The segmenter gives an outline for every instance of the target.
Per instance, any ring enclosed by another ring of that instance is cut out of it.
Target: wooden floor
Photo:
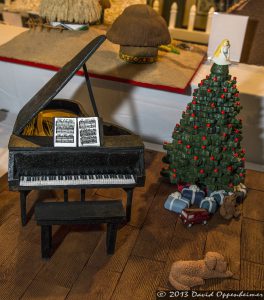
[[[246,184],[250,190],[242,208],[242,215],[239,220],[224,221],[217,213],[207,226],[197,225],[189,229],[185,228],[177,218],[176,214],[163,209],[165,198],[176,189],[160,179],[159,172],[162,166],[161,153],[146,151],[146,186],[135,190],[131,223],[119,229],[115,255],[106,256],[105,237],[105,226],[72,227],[53,227],[54,254],[50,260],[43,260],[40,255],[40,229],[36,224],[33,216],[26,227],[21,228],[18,193],[8,191],[7,176],[1,177],[0,198],[0,299],[59,299],[89,299],[93,300],[102,299],[135,299],[140,300],[155,299],[155,289],[171,289],[168,280],[168,272],[173,261],[180,259],[200,259],[208,251],[219,251],[226,257],[235,276],[231,279],[217,280],[208,280],[204,288],[209,290],[230,289],[264,289],[264,174],[252,171],[247,172]],[[28,201],[31,215],[35,201],[62,201],[62,192],[35,192],[30,193]],[[87,191],[87,199],[125,199],[122,190],[99,190]],[[77,200],[79,194],[71,190],[71,198]]]

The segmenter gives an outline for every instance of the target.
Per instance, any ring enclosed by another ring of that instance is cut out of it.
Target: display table
[[[204,63],[201,67],[192,81],[185,94],[181,94],[141,87],[123,83],[99,79],[93,79],[92,84],[99,111],[104,120],[116,123],[133,131],[141,135],[145,141],[160,146],[156,149],[161,149],[163,141],[171,139],[171,134],[176,123],[180,120],[182,111],[185,110],[187,103],[191,101],[191,96],[193,89],[197,88],[198,83],[210,72],[210,64]],[[241,103],[244,108],[241,113],[241,117],[243,120],[243,145],[246,149],[246,157],[248,162],[258,164],[258,167],[263,168],[264,161],[264,67],[249,65],[239,64],[230,67],[230,74],[237,77],[240,93]],[[0,62],[0,90],[1,108],[6,108],[16,115],[22,107],[56,72],[49,70],[17,64],[5,62]],[[91,110],[88,99],[84,78],[76,75],[60,93],[58,97],[74,99],[82,103],[87,110]],[[257,168],[255,166],[250,165],[250,168]],[[0,25],[0,38],[2,29]],[[6,139],[5,146],[9,142]]]

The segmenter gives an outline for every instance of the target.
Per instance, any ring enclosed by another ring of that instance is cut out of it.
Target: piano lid
[[[47,105],[62,89],[71,79],[75,74],[85,63],[101,45],[105,41],[106,37],[103,35],[97,37],[93,40],[76,55],[72,60],[67,63],[32,97],[20,111],[18,115],[14,126],[13,133],[17,135],[21,134],[26,125],[42,110],[47,106]]]

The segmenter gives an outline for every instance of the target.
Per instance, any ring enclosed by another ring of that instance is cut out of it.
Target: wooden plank
[[[133,300],[143,299],[145,300],[150,299],[154,299],[156,288],[160,279],[161,273],[164,267],[164,263],[155,261],[140,257],[135,256],[131,256],[119,281],[112,297],[111,300],[122,300],[126,299]]]
[[[249,188],[258,190],[263,191],[264,191],[264,173],[252,170],[247,170],[246,173],[245,181],[245,185]]]
[[[243,276],[241,278],[240,285],[240,289],[243,290],[243,289],[250,290],[264,290],[264,265],[258,264],[251,262],[243,260],[241,262],[241,272]]]
[[[40,248],[36,245],[30,243],[26,241],[18,240],[16,246],[12,248],[12,252],[6,260],[1,263],[0,268],[0,291],[1,299],[15,299],[13,300],[19,299],[23,294],[43,265],[43,262],[40,257]]]
[[[75,282],[82,270],[95,248],[101,236],[102,232],[100,231],[88,231],[93,230],[91,226],[88,227],[83,226],[80,228],[82,232],[75,231],[70,232],[56,250],[51,259],[46,262],[44,267],[38,275],[37,278],[39,280],[50,280],[56,284],[68,288],[70,288],[74,282]],[[86,231],[84,231],[84,228],[87,228]]]
[[[160,188],[152,203],[150,208],[145,222],[133,250],[133,255],[139,256],[155,260],[162,261],[166,261],[170,246],[173,236],[178,216],[176,213],[169,211],[164,208],[164,203],[166,199],[171,192],[175,191],[175,187],[171,186],[168,186],[168,184],[161,184]]]
[[[92,299],[109,300],[114,290],[121,275],[120,273],[94,267],[88,266],[84,268],[84,269],[73,286],[66,300],[77,300],[75,299],[81,300]]]
[[[209,251],[213,251],[221,253],[224,256],[228,263],[229,267],[234,274],[234,279],[239,279],[240,275],[240,243],[242,216],[238,219],[233,219],[229,221],[224,219],[220,216],[219,211],[214,215],[214,217],[208,225],[208,232],[205,250],[205,253]]]
[[[88,266],[100,268],[102,270],[107,270],[115,272],[122,272],[125,266],[133,248],[138,235],[139,230],[128,225],[127,225],[122,228],[118,230],[115,251],[114,255],[107,255],[106,250],[106,234],[103,234],[96,248],[88,262]]]
[[[257,263],[264,264],[264,251],[263,253],[264,245],[264,241],[263,237],[264,235],[264,223],[262,222],[257,221],[244,218],[242,224],[241,250],[241,257],[243,260],[247,260],[251,262]]]
[[[1,177],[0,178],[0,193],[4,191],[7,191],[8,189],[8,175],[7,173],[5,174]]]
[[[159,284],[159,287],[162,287],[162,289],[171,289],[173,288],[170,284],[168,280],[171,267],[174,262],[178,260],[193,260],[202,259],[204,255],[205,240],[202,235],[198,235],[196,239],[188,239],[190,238],[185,239],[180,236],[178,238],[175,234],[171,244],[170,249],[166,263],[165,267],[163,270]]]
[[[47,300],[64,300],[71,289],[63,287],[55,284],[52,281],[34,280],[31,285],[30,285],[21,299],[28,300],[44,299]]]
[[[35,225],[36,224],[31,223],[27,226],[22,228],[20,222],[20,217],[19,217],[15,215],[11,215],[0,228],[0,264],[4,262],[4,261],[8,261],[9,257],[12,253],[18,247],[21,242],[28,240],[28,236],[30,236],[33,231],[37,229]]]
[[[12,193],[7,191],[4,191],[0,192],[0,225],[1,225],[13,214],[18,214],[18,208],[19,210],[18,201],[19,201],[18,194],[16,193]]]
[[[249,191],[246,198],[243,203],[243,216],[244,218],[248,218],[260,221],[264,221],[264,210],[260,208],[262,208],[264,200],[264,191],[250,190]]]

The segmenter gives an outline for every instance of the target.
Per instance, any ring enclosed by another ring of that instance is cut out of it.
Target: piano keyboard
[[[79,185],[126,185],[135,184],[136,182],[133,175],[127,174],[100,174],[96,175],[59,175],[55,176],[51,175],[43,176],[20,176],[20,186],[56,186]]]

